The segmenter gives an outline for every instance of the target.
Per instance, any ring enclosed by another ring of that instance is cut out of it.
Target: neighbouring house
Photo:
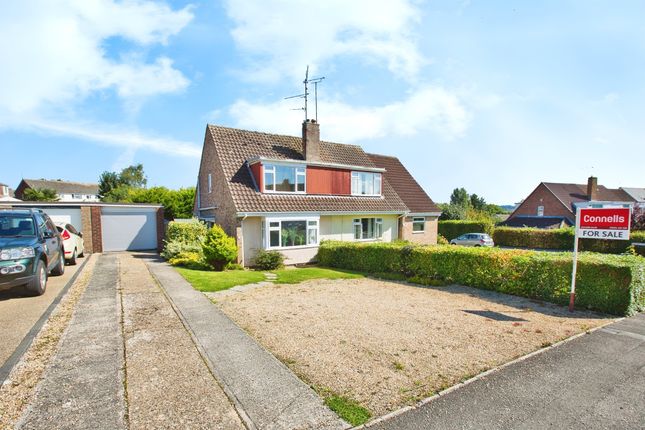
[[[20,201],[21,200],[15,198],[13,190],[7,185],[2,183],[0,183],[0,202],[2,202]]]
[[[522,201],[502,225],[515,227],[556,228],[575,225],[575,221],[577,206],[591,201],[606,202],[615,202],[634,203],[638,201],[635,197],[639,190],[643,193],[643,189],[635,188],[626,188],[610,189],[598,184],[597,178],[592,176],[588,178],[587,184],[550,183],[546,182],[540,183],[527,198]],[[632,190],[633,195],[626,190]]]
[[[98,189],[98,184],[82,183],[57,180],[33,179],[22,179],[15,191],[16,197],[23,200],[25,190],[30,189],[53,189],[57,194],[60,202],[99,202]]]
[[[437,241],[437,220],[441,212],[397,158],[365,153],[359,146],[320,141],[319,124],[311,119],[302,124],[302,137],[278,135],[211,125],[207,126],[201,160],[195,200],[195,215],[201,220],[220,225],[238,241],[239,263],[250,266],[258,249],[277,250],[285,255],[287,264],[310,263],[315,257],[321,240],[364,241],[392,241],[398,239],[431,244]]]

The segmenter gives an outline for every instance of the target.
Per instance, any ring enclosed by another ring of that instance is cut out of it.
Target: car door
[[[468,234],[467,237],[467,245],[470,246],[474,246],[478,243],[476,234]]]
[[[84,243],[83,239],[80,234],[75,228],[74,226],[70,224],[66,224],[65,227],[71,234],[74,240],[75,245],[77,250],[77,255],[83,254],[84,250]]]
[[[40,214],[35,214],[38,225],[39,234],[44,243],[44,248],[46,256],[47,256],[48,264],[47,270],[49,271],[56,263],[60,257],[59,252],[60,247],[59,236],[55,233],[56,229],[52,227],[51,221],[48,223],[46,218]]]

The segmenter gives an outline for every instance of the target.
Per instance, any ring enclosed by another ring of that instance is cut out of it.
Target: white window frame
[[[269,250],[285,250],[318,247],[320,242],[320,217],[302,216],[294,216],[292,217],[266,217],[263,221],[262,225],[263,241],[263,248]],[[304,221],[306,226],[305,233],[305,239],[307,243],[305,245],[291,246],[271,246],[270,237],[271,231],[278,231],[278,244],[282,243],[282,221]],[[309,243],[310,230],[315,232],[316,239],[315,243]],[[271,226],[271,223],[278,223],[278,226]]]
[[[3,191],[2,195],[7,195],[7,196],[9,195],[9,191],[8,186],[4,186],[4,184],[2,187]]]
[[[352,230],[353,236],[355,241],[368,241],[381,240],[383,236],[383,219],[374,217],[366,217],[364,218],[353,218],[352,223]],[[374,237],[363,237],[362,220],[364,219],[370,219],[374,220],[373,233],[374,231]],[[358,225],[360,227],[361,237],[359,238],[356,237],[356,228]]]
[[[544,215],[544,205],[543,207],[542,205],[537,207],[537,216],[539,217],[543,217]]]
[[[425,217],[413,217],[412,220],[412,233],[415,234],[425,233],[425,229],[426,219]],[[415,232],[414,228],[415,224],[421,224],[421,230],[416,230]]]
[[[212,175],[210,172],[208,175],[208,192],[209,194],[212,193]]]
[[[374,172],[352,171],[351,174],[351,194],[357,196],[382,196],[382,174]],[[358,189],[362,183],[361,179],[361,175],[372,175],[372,184],[373,194],[368,194],[360,193]],[[377,183],[378,185],[378,191],[377,188]]]
[[[299,165],[276,163],[268,163],[262,165],[262,171],[263,187],[262,192],[266,193],[287,194],[306,194],[306,165]],[[295,171],[295,191],[276,191],[276,166],[282,167],[293,168]],[[267,174],[272,175],[273,177],[273,189],[267,190],[266,187],[267,182],[266,179]],[[298,187],[299,183],[303,185],[303,190],[299,192]]]

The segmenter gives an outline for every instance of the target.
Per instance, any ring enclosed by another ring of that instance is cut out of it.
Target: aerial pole
[[[317,92],[317,85],[326,77],[321,77],[309,79],[309,68],[308,64],[306,68],[305,79],[303,80],[304,88],[304,93],[292,96],[287,97],[284,99],[300,98],[304,99],[304,106],[299,108],[291,109],[294,110],[304,110],[305,120],[306,122],[308,119],[308,106],[309,86],[310,82],[314,84],[315,111],[315,121],[318,122],[318,115]]]

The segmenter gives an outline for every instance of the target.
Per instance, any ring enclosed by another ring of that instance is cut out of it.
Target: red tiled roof
[[[542,183],[573,213],[575,203],[584,202],[590,201],[587,194],[587,184],[577,184],[555,183],[547,183]],[[634,200],[626,193],[620,189],[610,189],[598,184],[597,189],[596,201],[603,201],[631,202]]]
[[[209,125],[208,129],[213,139],[237,212],[241,213],[270,212],[351,212],[405,213],[408,209],[386,178],[383,182],[383,197],[376,197],[303,195],[269,194],[259,192],[256,188],[246,160],[256,157],[290,160],[304,160],[302,142],[300,137],[280,135]],[[365,152],[358,146],[321,141],[321,162],[366,167],[376,167]]]
[[[435,204],[409,172],[402,164],[398,158],[389,156],[374,154],[367,154],[371,161],[378,167],[385,168],[386,172],[384,176],[408,208],[411,213],[418,213],[441,212],[440,208]]]

